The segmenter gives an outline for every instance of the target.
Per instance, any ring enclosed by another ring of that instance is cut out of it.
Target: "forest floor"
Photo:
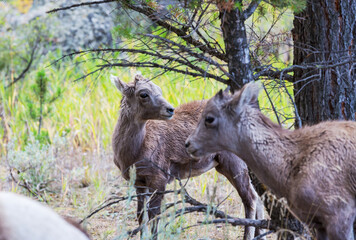
[[[61,215],[70,217],[79,221],[85,217],[111,196],[121,197],[135,194],[129,183],[122,178],[120,172],[113,162],[112,153],[104,151],[98,152],[84,152],[78,149],[65,147],[56,152],[52,167],[53,172],[50,190],[44,194],[49,206]],[[186,183],[186,190],[191,196],[199,201],[217,206],[219,203],[219,209],[232,216],[244,218],[244,209],[238,194],[225,177],[219,174],[214,169],[202,175],[191,179]],[[234,227],[226,224],[208,225],[202,225],[197,222],[212,218],[202,213],[190,213],[175,219],[168,217],[161,221],[160,239],[243,239],[243,227]],[[84,222],[84,226],[94,239],[127,239],[126,232],[139,226],[136,220],[136,203],[134,199],[130,201],[122,201],[98,212]],[[12,180],[9,175],[9,169],[6,159],[0,163],[0,189],[4,191],[13,191],[22,194],[29,195],[27,191]],[[178,202],[182,196],[175,194],[168,194],[165,198],[165,203]],[[168,215],[184,206],[178,203],[173,209],[167,210]],[[177,182],[172,182],[166,190],[179,188]],[[267,239],[275,239],[274,233]],[[138,235],[132,239],[140,239]]]

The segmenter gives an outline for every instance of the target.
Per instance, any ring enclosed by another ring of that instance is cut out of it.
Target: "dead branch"
[[[255,11],[262,0],[253,0],[250,4],[246,10],[244,10],[244,18],[245,20],[249,18]]]
[[[254,226],[256,227],[270,229],[274,231],[280,229],[269,220],[255,220],[239,218],[234,217],[230,216],[224,212],[206,204],[200,202],[193,198],[187,193],[185,189],[182,188],[176,191],[170,190],[161,192],[157,191],[153,194],[167,194],[172,193],[179,194],[184,193],[184,202],[191,204],[193,206],[179,209],[173,213],[176,218],[182,215],[191,213],[195,212],[199,212],[212,215],[217,218],[220,218],[211,221],[199,222],[197,223],[206,224],[227,223],[233,226]],[[151,196],[152,198],[152,193],[144,193],[135,195],[119,197],[113,196],[107,199],[94,210],[80,221],[81,224],[86,220],[90,218],[97,213],[108,207],[123,201],[131,199],[135,199],[142,196]],[[131,237],[137,234],[141,230],[143,226],[142,225],[128,232],[128,234]],[[166,205],[165,209],[167,210],[177,204],[182,203],[182,201],[179,201],[175,203],[170,203]],[[150,221],[154,221],[161,218],[161,216],[158,216]],[[152,210],[150,207],[148,210]]]
[[[78,78],[74,80],[74,82],[78,81],[82,79],[84,79],[90,75],[91,75],[99,71],[99,72],[103,70],[105,68],[101,67],[97,69],[88,73],[89,74],[85,74],[85,75]]]
[[[219,224],[223,223],[232,225],[233,226],[251,226],[259,228],[267,229],[271,229],[276,232],[277,228],[275,230],[274,228],[269,220],[257,220],[238,218],[229,218],[227,219],[217,219],[206,221],[198,221],[198,223],[203,225],[210,224]]]
[[[186,70],[179,69],[177,68],[178,66],[171,67],[164,65],[152,62],[126,62],[123,61],[119,63],[106,64],[102,65],[96,65],[102,69],[116,66],[117,67],[136,67],[153,68],[157,68],[166,70],[196,77],[200,77],[205,78],[205,77],[214,79],[225,84],[228,84],[228,80],[225,79],[221,77],[207,72],[201,73],[194,72]]]
[[[222,223],[227,223],[233,226],[251,226],[268,229],[271,229],[273,232],[278,230],[279,228],[273,221],[269,220],[255,220],[240,218],[233,217],[218,209],[198,201],[193,198],[184,190],[183,192],[184,194],[185,202],[194,206],[190,207],[187,207],[179,209],[174,213],[174,217],[177,218],[183,215],[195,212],[199,212],[207,214],[212,215],[218,219],[213,220],[209,223],[209,221],[203,222],[197,222],[203,224]],[[141,224],[140,226],[128,232],[128,235],[131,237],[137,234],[141,230],[143,226]],[[150,222],[154,221],[162,217],[158,216],[156,218],[151,220]]]
[[[273,102],[271,99],[269,94],[264,84],[263,83],[263,87],[266,94],[271,105],[273,112],[274,112],[279,125],[281,125],[281,124],[278,113],[277,112]]]
[[[287,73],[293,72],[298,67],[294,68],[291,68],[287,70],[283,71],[284,70],[278,70],[276,69],[274,70],[269,67],[265,68],[266,69],[258,70],[262,68],[260,67],[254,70],[257,72],[254,75],[254,79],[257,80],[262,77],[265,77],[277,79],[281,79],[286,80],[292,82],[293,80],[293,76]]]
[[[52,13],[56,12],[70,9],[83,6],[88,6],[93,5],[106,3],[118,1],[116,0],[104,0],[100,1],[86,2],[85,2],[77,4],[74,4],[69,6],[58,8],[53,9],[46,12],[47,13],[49,14]]]
[[[293,72],[299,69],[304,69],[304,70],[308,69],[313,70],[319,70],[333,68],[347,64],[355,63],[353,62],[356,60],[349,59],[345,59],[347,60],[342,60],[337,63],[319,62],[312,63],[303,65],[293,65],[289,67],[285,68],[281,70],[277,69],[275,69],[269,66],[265,67],[266,66],[259,67],[255,69],[254,79],[256,80],[263,76],[273,78],[281,80],[279,81],[286,80],[292,82],[293,82],[293,76],[288,74],[289,73]],[[298,82],[302,81],[306,81],[308,79],[301,79],[303,80],[298,80]]]
[[[252,239],[254,240],[258,240],[264,238],[266,236],[276,232],[275,230],[272,230],[268,231],[260,235],[255,237],[255,238]]]
[[[17,180],[13,174],[13,168],[9,166],[9,173],[12,180],[18,185],[22,187],[27,190],[30,194],[37,197],[37,198],[42,200],[48,203],[48,201],[39,191],[39,189],[35,189],[38,191],[34,191],[32,190],[30,184],[26,181],[28,180],[23,180],[22,183]],[[42,183],[46,185],[49,183]]]
[[[204,55],[199,53],[195,52],[187,47],[183,45],[165,38],[156,35],[150,34],[149,34],[144,35],[154,39],[157,39],[170,44],[178,47],[180,51],[188,53],[189,55],[198,59],[206,62],[213,65],[217,66],[220,70],[224,72],[224,74],[230,77],[228,72],[222,67],[223,65]]]
[[[105,200],[103,203],[99,204],[99,206],[90,213],[79,222],[80,224],[84,222],[86,220],[90,218],[94,215],[106,208],[126,200],[135,199],[139,197],[146,196],[150,196],[153,194],[151,193],[142,193],[140,194],[127,196],[121,197],[116,196],[112,196]],[[175,193],[179,194],[180,192],[180,190],[176,191],[170,190],[169,190],[161,192],[162,191],[155,191],[155,194],[160,195],[158,194],[163,194],[163,195],[171,193]],[[170,208],[171,206],[171,204],[170,204],[166,207]]]
[[[290,100],[294,107],[295,116],[297,124],[298,124],[298,128],[301,128],[302,126],[302,122],[299,114],[298,109],[294,100],[294,99],[289,92],[286,86],[284,81],[282,79],[283,75],[283,71],[282,70],[281,76],[280,83],[285,90]]]
[[[216,57],[221,60],[227,62],[228,60],[225,54],[221,52],[216,49],[209,46],[196,39],[190,34],[189,35],[184,27],[180,28],[176,27],[164,20],[158,17],[160,13],[142,2],[141,5],[135,5],[131,3],[131,2],[127,0],[123,0],[122,3],[127,7],[137,12],[141,13],[147,17],[153,22],[166,29],[170,32],[174,33],[183,40],[187,43],[192,45],[199,49],[203,52],[211,55],[212,56]]]
[[[24,69],[20,74],[19,76],[15,78],[12,82],[8,84],[5,88],[8,88],[17,82],[22,79],[29,70],[32,65],[35,58],[35,54],[40,42],[39,38],[37,38],[37,39],[34,46],[33,46],[31,51],[30,58],[27,63],[26,67]]]

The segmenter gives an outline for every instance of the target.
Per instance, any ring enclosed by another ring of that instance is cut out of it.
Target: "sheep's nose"
[[[188,141],[185,142],[185,146],[187,149],[190,145],[190,142]]]
[[[173,114],[174,112],[174,108],[170,107],[169,106],[166,110],[169,114]]]

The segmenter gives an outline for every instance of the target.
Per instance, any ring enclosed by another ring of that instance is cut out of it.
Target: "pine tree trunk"
[[[245,21],[243,17],[243,13],[236,6],[231,6],[230,1],[221,1],[220,8],[221,27],[223,34],[225,44],[225,48],[226,54],[228,58],[228,66],[230,77],[231,82],[230,83],[232,90],[236,90],[241,88],[245,84],[253,80],[250,60],[249,49],[246,32]],[[242,1],[235,1],[240,3],[242,6]]]
[[[356,1],[322,0],[313,0],[307,2],[307,8],[301,13],[295,16],[293,33],[294,47],[294,65],[312,64],[316,63],[319,67],[304,69],[299,69],[294,72],[294,90],[295,100],[299,114],[303,124],[312,125],[322,121],[332,119],[355,120],[356,116],[356,72],[355,68],[356,54],[355,42],[356,40]]]
[[[38,137],[40,137],[41,128],[43,119],[43,101],[41,98],[40,103],[40,114],[39,118],[38,131]]]

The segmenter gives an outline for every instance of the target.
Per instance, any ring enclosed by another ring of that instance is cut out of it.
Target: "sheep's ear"
[[[246,105],[259,109],[258,100],[259,93],[261,89],[261,84],[258,82],[250,82],[245,85],[242,89],[234,94],[230,104],[236,109],[237,108],[241,109],[240,108]]]
[[[220,89],[215,95],[212,99],[214,103],[218,105],[222,105],[224,101],[224,95],[222,90]]]
[[[145,78],[141,75],[142,74],[138,72],[135,76],[134,79],[135,86],[137,83],[137,82],[145,80]]]
[[[123,95],[125,91],[128,87],[128,85],[124,82],[119,79],[119,77],[111,75],[110,78],[112,82]]]
[[[224,94],[221,88],[218,93],[217,92],[216,96],[219,100],[223,100],[224,96]]]
[[[217,92],[215,96],[214,97],[215,104],[216,103],[220,105],[226,103],[227,100],[230,99],[229,89],[231,88],[228,87],[224,90],[220,89],[218,93]]]

